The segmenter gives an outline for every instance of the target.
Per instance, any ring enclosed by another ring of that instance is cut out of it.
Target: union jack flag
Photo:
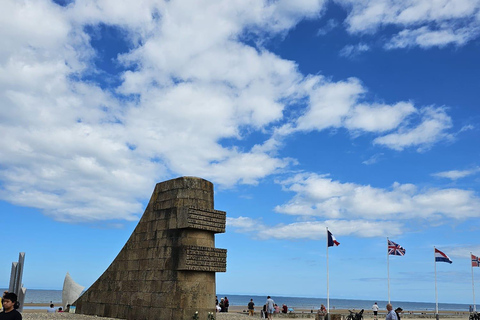
[[[480,267],[480,262],[479,257],[475,256],[472,253],[471,256],[472,267]]]
[[[392,241],[388,240],[388,255],[393,255],[404,256],[406,252],[406,251],[404,248]]]

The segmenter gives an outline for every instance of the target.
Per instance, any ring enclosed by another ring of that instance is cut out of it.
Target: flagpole
[[[327,247],[327,282],[327,320],[329,320],[330,316],[329,318],[329,264],[328,245],[328,227],[326,227],[327,233],[327,239],[326,243]]]
[[[389,257],[388,242],[389,238],[387,236],[387,271],[388,287],[388,303],[390,304],[391,300],[390,302],[390,286],[389,269]]]
[[[435,316],[437,320],[438,318],[438,300],[437,283],[437,277],[436,266],[435,249],[435,245],[434,247],[434,263],[435,269],[434,267],[435,273],[435,297],[436,301]]]
[[[472,252],[470,252],[471,256],[470,260],[472,275],[472,283],[473,299],[473,307],[474,305],[473,311],[476,312],[475,294],[474,285],[474,274],[473,269],[472,256],[473,256]]]

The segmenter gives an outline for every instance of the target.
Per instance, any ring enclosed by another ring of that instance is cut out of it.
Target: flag
[[[446,254],[435,248],[435,261],[438,262],[446,262],[451,264],[452,262],[452,261]]]
[[[472,253],[471,255],[471,259],[472,267],[480,267],[480,262],[479,257],[475,256]]]
[[[327,230],[328,242],[328,247],[335,246],[341,245],[340,244],[335,238],[330,231]]]
[[[392,241],[388,240],[388,255],[393,255],[404,256],[406,252],[406,250],[401,246]]]

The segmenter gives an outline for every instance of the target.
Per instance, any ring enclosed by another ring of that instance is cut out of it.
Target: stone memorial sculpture
[[[8,291],[17,294],[17,301],[19,302],[19,306],[18,311],[21,312],[23,311],[23,306],[26,292],[26,288],[23,287],[22,281],[24,265],[25,255],[24,251],[19,253],[19,258],[18,262],[12,262],[11,275],[10,280],[9,287]]]
[[[69,305],[73,304],[80,296],[83,291],[85,287],[80,285],[74,281],[68,272],[67,272],[65,277],[64,282],[62,293],[62,306],[65,308]]]
[[[226,249],[215,249],[215,234],[225,232],[226,212],[214,210],[214,201],[213,184],[203,179],[192,177],[182,177],[157,184],[146,209],[138,224],[127,242],[113,262],[94,284],[74,303],[77,313],[132,320],[146,320],[191,319],[195,316],[199,319],[215,318],[215,297],[216,293],[215,272],[226,272]]]

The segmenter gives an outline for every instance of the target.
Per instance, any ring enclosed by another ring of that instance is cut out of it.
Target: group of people
[[[274,313],[279,313],[280,309],[278,306],[270,296],[268,296],[265,304],[262,311],[262,319],[268,318],[270,320],[272,319]],[[401,320],[401,314],[403,311],[403,309],[399,307],[394,310],[392,304],[388,303],[386,306],[387,311],[386,320]],[[248,304],[248,311],[250,316],[254,316],[254,303],[252,298]],[[374,315],[374,320],[378,320],[378,313],[379,307],[376,301],[372,307]],[[327,311],[323,303],[318,311],[318,314],[325,315]],[[281,310],[282,313],[288,313],[288,308],[284,303]]]
[[[0,304],[2,307],[0,314],[0,320],[22,320],[22,314],[16,310],[20,307],[19,306],[18,298],[16,294],[12,292],[4,291],[2,298],[0,298]],[[52,302],[47,310],[47,313],[64,312],[63,308],[59,306],[58,311]],[[70,305],[67,305],[67,310],[69,309]]]
[[[229,301],[227,297],[226,296],[221,298],[220,303],[219,301],[217,295],[216,298],[216,312],[228,312],[229,305]]]
[[[392,304],[388,303],[386,306],[387,312],[386,319],[384,320],[401,320],[401,316],[400,316],[403,311],[403,309],[399,307],[394,310]],[[378,312],[379,308],[377,303],[376,301],[372,307],[372,308],[374,315],[374,320],[378,320]]]
[[[2,297],[1,302],[3,309],[1,313],[0,311],[0,320],[22,320],[22,315],[16,310],[19,306],[18,302],[18,298],[16,294],[12,292],[5,291]]]
[[[266,302],[263,306],[261,313],[262,319],[267,319],[265,318],[272,319],[273,313],[288,313],[288,308],[286,304],[283,304],[281,309],[270,296],[268,296]],[[254,315],[254,310],[255,304],[252,298],[250,301],[247,306],[249,315],[252,316]]]
[[[65,312],[62,307],[59,307],[57,311],[57,308],[56,310],[54,305],[52,302],[47,310],[47,313],[51,313],[60,312],[60,313]],[[71,305],[67,305],[67,309],[69,306]]]

